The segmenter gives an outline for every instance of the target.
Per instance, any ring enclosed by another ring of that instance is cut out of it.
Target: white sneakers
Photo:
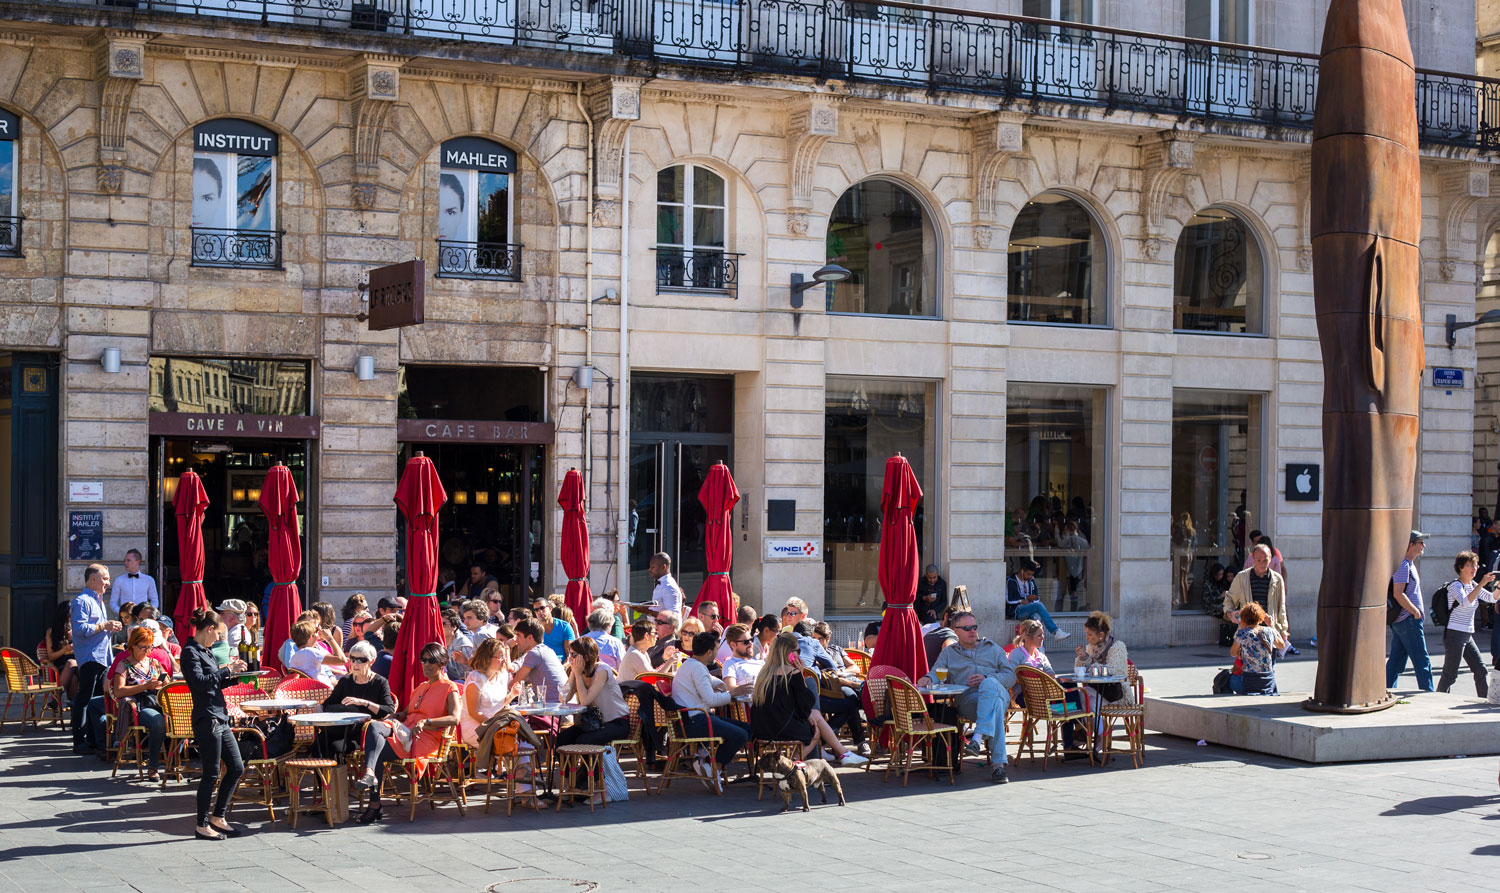
[[[1055,639],[1062,640],[1070,638],[1072,634],[1064,630],[1060,629],[1052,635]]]
[[[852,751],[846,751],[838,763],[841,767],[851,767],[862,766],[869,762],[868,758]]]

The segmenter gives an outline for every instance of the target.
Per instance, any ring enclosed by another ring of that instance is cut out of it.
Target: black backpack
[[[1449,587],[1452,582],[1457,582],[1456,578],[1431,595],[1431,603],[1430,614],[1435,624],[1445,627],[1449,621],[1452,607],[1449,595]]]

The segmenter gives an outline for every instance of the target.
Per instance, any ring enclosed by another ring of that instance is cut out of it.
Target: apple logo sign
[[[1316,502],[1319,498],[1319,466],[1315,464],[1287,464],[1285,471],[1285,498],[1290,502]]]

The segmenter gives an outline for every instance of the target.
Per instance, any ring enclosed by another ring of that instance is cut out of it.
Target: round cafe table
[[[295,725],[304,725],[322,727],[342,727],[362,724],[371,718],[367,713],[331,712],[318,712],[316,713],[295,714],[287,718]],[[348,773],[340,766],[331,773],[331,784],[332,792],[330,804],[334,823],[346,822],[349,818],[348,799]],[[302,811],[317,811],[320,807],[310,805]]]
[[[240,706],[244,710],[254,712],[278,712],[312,706],[320,705],[321,701],[296,698],[272,697],[243,701]]]
[[[514,709],[523,716],[536,716],[559,717],[573,716],[583,713],[587,708],[583,706],[572,704],[548,703],[549,704],[521,706]]]
[[[917,692],[922,695],[937,698],[951,698],[961,695],[969,690],[967,686],[953,683],[944,683],[933,685],[916,687]]]

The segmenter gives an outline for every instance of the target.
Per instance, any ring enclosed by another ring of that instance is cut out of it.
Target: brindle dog
[[[803,812],[810,811],[809,787],[818,787],[822,804],[828,804],[827,786],[831,785],[838,796],[839,806],[846,806],[846,799],[837,775],[827,761],[817,759],[795,762],[784,754],[770,753],[762,757],[758,763],[761,769],[782,775],[776,789],[784,802],[782,812],[790,811],[793,793],[800,793]]]

